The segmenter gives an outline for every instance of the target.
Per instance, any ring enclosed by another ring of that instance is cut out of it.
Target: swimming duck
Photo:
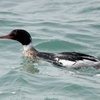
[[[100,59],[93,56],[91,56],[86,54],[74,52],[64,52],[53,54],[55,53],[40,52],[35,49],[32,44],[32,39],[30,35],[26,30],[20,29],[16,29],[12,31],[11,30],[10,34],[4,36],[0,36],[0,39],[10,39],[15,40],[21,43],[23,47],[23,52],[24,56],[30,59],[30,58],[34,60],[33,61],[45,60],[46,61],[58,66],[70,68],[79,69],[83,67],[94,67],[98,69],[100,68]]]

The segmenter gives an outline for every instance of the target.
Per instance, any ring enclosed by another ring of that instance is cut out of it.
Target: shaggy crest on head
[[[59,66],[65,67],[78,69],[82,67],[94,67],[98,69],[100,68],[100,59],[92,56],[80,53],[74,52],[63,52],[54,54],[52,53],[40,52],[35,49],[32,44],[32,39],[30,35],[26,30],[20,29],[16,29],[12,31],[11,30],[10,34],[4,36],[0,36],[0,39],[10,39],[18,41],[22,44],[24,49],[24,53],[25,57],[32,58],[34,61],[34,59],[37,60],[44,60],[53,64]]]

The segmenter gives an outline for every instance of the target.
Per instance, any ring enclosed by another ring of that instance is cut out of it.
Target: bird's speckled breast
[[[36,56],[37,54],[37,52],[32,49],[30,49],[26,51],[23,51],[23,55],[27,58],[32,60],[35,61],[39,60],[40,59]]]

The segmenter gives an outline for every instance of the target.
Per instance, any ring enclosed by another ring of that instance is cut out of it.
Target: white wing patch
[[[72,61],[64,59],[55,58],[55,60],[63,66],[67,67],[78,68],[85,67],[89,67],[98,66],[96,65],[100,64],[100,61],[97,62],[85,59],[76,61]]]
[[[55,60],[63,66],[70,67],[74,64],[76,63],[76,62],[63,59],[55,58]]]
[[[59,60],[59,64],[60,62],[63,66],[70,67],[74,64],[76,63],[74,61],[64,60],[60,59],[62,60]]]

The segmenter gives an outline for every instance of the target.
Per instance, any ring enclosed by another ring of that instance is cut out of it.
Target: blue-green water
[[[33,40],[33,44],[36,49],[40,51],[52,52],[73,51],[89,54],[100,58],[100,0],[14,0],[10,0],[6,1],[2,0],[0,2],[0,35],[5,35],[14,29],[19,29],[19,28],[27,30],[31,35]],[[9,40],[0,40],[0,100],[100,100],[100,71],[93,68],[84,69],[78,70],[68,69],[56,67],[54,65],[47,63],[38,64],[34,64],[30,62],[23,57],[21,53],[22,52],[22,48],[21,44],[15,41]]]

